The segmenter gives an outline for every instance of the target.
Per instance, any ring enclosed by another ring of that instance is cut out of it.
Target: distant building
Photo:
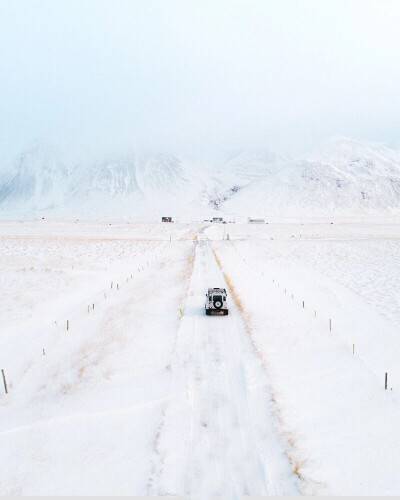
[[[162,222],[173,222],[172,217],[162,217]]]
[[[223,221],[223,217],[213,217],[212,222],[222,223]]]
[[[263,224],[265,223],[265,219],[261,218],[251,218],[249,217],[247,221],[248,221],[249,224]]]

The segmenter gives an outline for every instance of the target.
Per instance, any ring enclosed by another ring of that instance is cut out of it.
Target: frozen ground
[[[271,224],[259,226],[237,225],[208,228],[207,235],[214,240],[216,252],[241,304],[257,349],[264,360],[285,435],[290,436],[291,453],[303,481],[302,493],[340,495],[396,494],[400,492],[399,470],[400,410],[399,398],[400,386],[400,338],[398,332],[400,313],[399,293],[400,281],[400,224],[360,224],[335,222],[335,224]],[[384,390],[384,372],[388,373],[388,391]],[[224,233],[229,235],[229,241],[221,241]]]
[[[390,221],[278,222],[265,225],[231,224],[204,228],[204,224],[147,224],[63,222],[52,221],[6,222],[0,223],[0,367],[6,372],[9,394],[0,393],[0,494],[222,495],[319,494],[399,494],[400,386],[399,293],[400,259],[400,221]],[[231,308],[229,317],[204,316],[204,295],[208,286],[227,286]],[[385,371],[389,376],[389,391],[383,389]]]
[[[168,367],[178,326],[179,312],[185,297],[194,235],[200,226],[174,225],[101,225],[89,228],[83,224],[34,222],[2,225],[1,232],[1,340],[0,359],[7,378],[9,394],[1,393],[1,460],[0,491],[4,494],[138,494],[146,492],[153,468],[154,442],[164,405],[169,396]]]

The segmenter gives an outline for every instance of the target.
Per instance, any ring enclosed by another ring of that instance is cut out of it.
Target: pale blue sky
[[[307,148],[336,134],[374,141],[400,141],[400,1],[394,0],[201,0],[109,0],[0,0],[0,169],[12,157],[37,140],[57,144],[73,158],[99,156],[111,151],[140,148],[154,148],[203,156],[211,156],[232,148],[268,148],[285,151]]]

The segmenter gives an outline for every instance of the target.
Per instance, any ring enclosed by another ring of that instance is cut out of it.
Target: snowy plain
[[[4,467],[0,479],[1,494],[139,494],[145,492],[153,465],[154,441],[164,402],[168,399],[168,365],[179,315],[178,307],[185,296],[186,275],[195,227],[184,225],[169,227],[168,233],[159,225],[103,224],[95,227],[81,223],[39,222],[2,224],[1,274],[3,278],[1,300],[1,365],[6,374],[9,393],[1,395],[1,462]]]
[[[289,453],[303,481],[302,492],[311,495],[392,495],[400,492],[398,443],[400,439],[399,412],[400,371],[398,362],[400,354],[400,339],[398,334],[400,270],[400,227],[398,223],[354,223],[337,220],[333,223],[313,223],[253,225],[231,225],[226,231],[230,241],[215,243],[215,250],[243,308],[255,347],[264,361],[284,431],[293,447]],[[212,240],[222,240],[224,230],[213,226],[207,233]],[[388,390],[384,389],[385,373],[388,373]]]
[[[0,494],[95,494],[219,496],[284,494],[335,495],[399,494],[400,443],[400,343],[397,328],[400,317],[400,221],[393,216],[389,219],[279,220],[260,225],[241,224],[211,225],[203,223],[174,224],[64,221],[1,221],[0,226],[0,363],[8,381],[8,394],[0,390]],[[204,294],[209,286],[227,286],[230,308],[229,317],[204,316]],[[389,390],[384,389],[384,372],[388,372]]]

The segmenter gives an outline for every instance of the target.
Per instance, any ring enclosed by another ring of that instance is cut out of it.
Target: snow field
[[[10,299],[1,311],[2,346],[0,359],[9,383],[9,395],[0,390],[1,411],[0,492],[6,494],[147,494],[154,464],[155,441],[164,406],[169,398],[170,363],[179,319],[179,309],[186,294],[187,278],[191,263],[187,260],[193,246],[192,239],[199,226],[172,227],[173,243],[164,240],[159,242],[127,241],[123,242],[103,241],[71,242],[69,236],[54,244],[45,239],[25,239],[24,245],[12,238],[2,238],[2,272],[8,272],[8,291],[14,285],[13,273],[18,274],[20,265],[27,268],[35,254],[37,269],[49,268],[49,280],[36,281],[37,289],[34,294],[35,276],[28,295],[20,294],[30,310],[16,314]],[[81,251],[78,270],[69,266],[77,251]],[[87,305],[96,300],[94,310],[87,311]],[[70,318],[70,330],[66,331],[66,318]],[[103,264],[107,261],[108,266],[105,272]],[[111,276],[115,285],[110,288]],[[139,225],[138,234],[144,228]]]
[[[329,329],[329,320],[332,319],[332,330],[344,340],[351,352],[355,343],[355,351],[381,379],[389,371],[392,390],[400,386],[400,373],[397,361],[397,354],[400,350],[397,324],[400,318],[399,290],[400,286],[400,224],[363,224],[345,223],[332,225],[311,223],[307,224],[274,224],[261,226],[231,225],[225,231],[230,237],[234,247],[241,257],[245,256],[248,265],[257,267],[262,272],[269,272],[276,284],[299,304],[305,303],[305,310],[325,323],[325,327]],[[223,229],[213,226],[206,232],[221,240]]]
[[[0,223],[0,329],[0,362],[9,383],[9,395],[0,390],[0,493],[5,494],[94,494],[224,496],[287,494],[396,494],[400,493],[398,441],[400,436],[398,391],[400,376],[397,360],[400,350],[396,328],[398,323],[399,227],[393,220],[390,224],[345,222],[332,224],[298,223],[253,226],[245,224],[212,225],[203,234],[203,224],[141,224],[32,221]],[[229,292],[230,314],[225,317],[204,315],[204,294],[209,286],[229,286],[235,290],[237,305]],[[384,372],[389,372],[389,391],[383,390]]]
[[[244,226],[213,227],[207,230],[218,257],[242,304],[255,346],[262,356],[284,435],[292,446],[288,453],[302,480],[300,484],[302,494],[359,495],[399,494],[400,489],[398,444],[400,435],[398,390],[400,379],[397,364],[400,348],[395,331],[399,312],[396,303],[399,227],[343,225],[338,229],[306,224],[302,226]],[[384,390],[384,370],[389,372],[389,390]],[[230,235],[230,241],[221,241],[224,231]],[[332,318],[332,333],[328,328]],[[352,355],[353,342],[356,350]]]
[[[151,225],[141,224],[134,225],[124,224],[99,224],[95,225],[54,222],[33,221],[29,223],[0,223],[0,251],[1,255],[0,270],[0,328],[3,320],[8,329],[13,328],[22,329],[22,321],[35,322],[47,321],[50,316],[53,321],[66,312],[66,307],[87,309],[87,305],[92,306],[93,300],[100,300],[113,281],[115,287],[130,278],[127,268],[131,272],[140,272],[143,265],[146,266],[149,258],[142,255],[146,252],[161,253],[162,244],[179,239],[193,239],[193,225],[169,225],[168,229],[158,224]],[[15,234],[11,234],[13,226]]]

